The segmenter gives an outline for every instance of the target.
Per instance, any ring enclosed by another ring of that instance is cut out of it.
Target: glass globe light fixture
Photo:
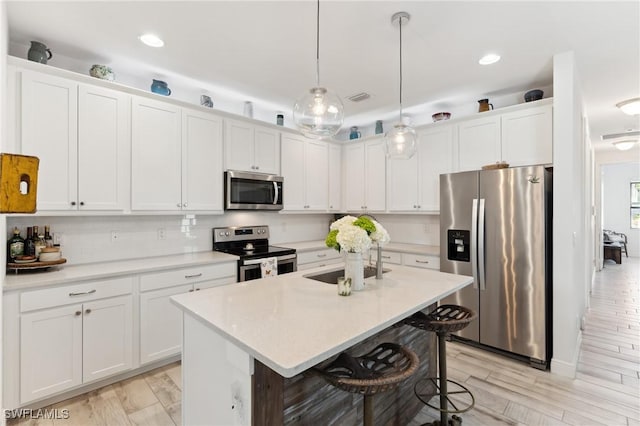
[[[390,130],[386,134],[384,147],[386,156],[390,158],[401,159],[410,159],[415,153],[417,149],[417,136],[415,131],[413,128],[402,123],[398,123]]]
[[[316,33],[316,86],[295,102],[293,109],[293,118],[294,122],[299,129],[306,137],[315,138],[320,138],[331,137],[337,134],[343,124],[344,116],[344,107],[342,102],[338,95],[320,85],[319,68],[319,53],[320,1],[317,0]]]
[[[400,75],[399,94],[400,116],[398,124],[394,125],[393,129],[389,130],[385,135],[384,146],[385,153],[388,158],[397,159],[409,159],[415,155],[417,148],[417,138],[415,130],[402,122],[402,28],[403,20],[409,21],[410,15],[406,12],[397,12],[392,17],[392,23],[399,21],[399,63]]]
[[[340,129],[343,123],[344,117],[344,107],[342,102],[338,95],[328,89],[321,87],[316,87],[309,90],[310,91],[295,102],[293,110],[293,119],[300,131],[307,137],[316,138],[330,137],[335,135]]]

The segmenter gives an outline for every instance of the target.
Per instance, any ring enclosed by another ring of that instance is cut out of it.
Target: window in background
[[[630,191],[630,208],[631,228],[640,229],[640,182],[631,182]]]

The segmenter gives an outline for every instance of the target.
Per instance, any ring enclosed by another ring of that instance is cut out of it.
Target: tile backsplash
[[[330,214],[299,215],[268,212],[230,212],[223,215],[127,216],[33,216],[7,217],[7,239],[14,226],[20,228],[24,238],[28,226],[38,225],[41,229],[45,225],[50,225],[55,238],[60,240],[63,254],[70,264],[78,264],[207,251],[212,250],[212,228],[227,226],[269,225],[270,229],[270,243],[275,244],[324,239],[334,216]],[[385,226],[394,242],[434,245],[439,245],[438,216],[386,215],[376,215],[377,219]]]

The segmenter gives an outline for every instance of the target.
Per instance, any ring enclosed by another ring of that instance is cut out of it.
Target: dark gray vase
[[[28,52],[28,60],[41,63],[46,64],[48,60],[52,58],[51,50],[46,47],[46,45],[36,41],[31,41],[31,46]]]

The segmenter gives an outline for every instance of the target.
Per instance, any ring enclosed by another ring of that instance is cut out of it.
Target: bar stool
[[[414,393],[424,403],[440,412],[440,421],[433,422],[434,426],[460,425],[462,420],[459,416],[453,415],[451,420],[447,419],[449,413],[458,414],[470,410],[475,404],[475,399],[472,393],[460,383],[447,379],[446,360],[446,338],[453,332],[461,330],[477,317],[475,311],[461,306],[453,305],[441,305],[427,315],[419,311],[404,320],[403,323],[426,331],[435,332],[438,337],[438,353],[439,377],[422,379],[417,382],[414,388]],[[471,401],[466,407],[458,408],[448,395],[460,395],[469,394]],[[448,392],[448,383],[452,383],[463,390]],[[440,406],[433,405],[429,402],[433,396],[439,396]],[[438,392],[434,394],[430,386],[426,386],[427,390],[420,390],[430,382],[435,386]],[[448,402],[453,408],[449,410]]]
[[[415,372],[419,364],[419,360],[416,354],[408,348],[392,343],[382,343],[367,354],[357,357],[353,357],[343,352],[332,362],[325,367],[315,368],[317,372],[328,382],[339,389],[352,393],[364,394],[364,417],[363,422],[365,426],[373,426],[374,422],[373,414],[374,410],[373,401],[373,396],[378,393],[385,392],[393,389]]]

